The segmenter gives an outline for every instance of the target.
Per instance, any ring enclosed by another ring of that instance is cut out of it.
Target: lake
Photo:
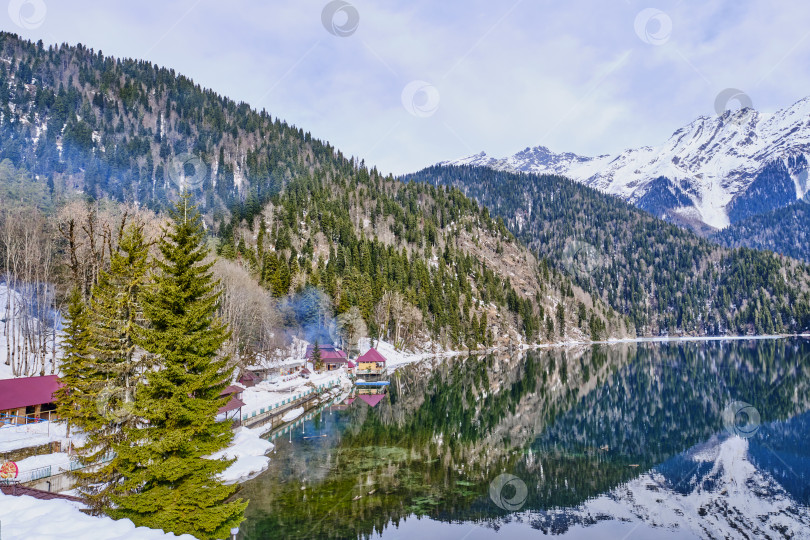
[[[360,398],[328,407],[278,437],[269,470],[243,486],[241,496],[251,499],[239,538],[407,538],[428,539],[535,538],[550,535],[561,538],[735,538],[739,537],[810,538],[810,339],[782,339],[618,344],[422,362],[392,374],[388,395],[373,407]]]

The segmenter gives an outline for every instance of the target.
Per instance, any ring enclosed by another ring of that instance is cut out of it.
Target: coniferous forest
[[[538,256],[553,261],[561,269],[568,269],[577,284],[631,320],[640,335],[677,334],[766,334],[804,331],[810,324],[810,273],[806,265],[788,257],[746,248],[726,249],[693,233],[662,221],[616,198],[604,195],[563,177],[513,174],[484,168],[458,167],[431,167],[408,177],[412,181],[456,187],[488,207],[494,215],[502,218],[510,230]]]

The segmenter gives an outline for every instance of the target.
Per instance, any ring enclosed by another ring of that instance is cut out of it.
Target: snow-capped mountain
[[[662,145],[628,149],[616,155],[585,157],[570,153],[555,153],[544,147],[528,148],[509,157],[497,159],[483,153],[439,164],[483,166],[517,172],[564,175],[607,193],[616,195],[660,217],[699,229],[708,226],[718,229],[755,214],[781,207],[805,196],[810,189],[807,158],[810,153],[810,98],[805,98],[790,107],[769,115],[750,109],[728,111],[721,116],[701,117],[677,131]]]

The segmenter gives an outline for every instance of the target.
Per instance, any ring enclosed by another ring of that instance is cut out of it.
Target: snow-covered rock
[[[719,229],[755,213],[781,207],[805,196],[810,190],[807,159],[810,154],[810,101],[809,97],[773,114],[764,114],[751,109],[729,111],[719,116],[702,116],[677,131],[663,144],[629,149],[614,155],[587,157],[569,153],[555,153],[544,147],[527,148],[509,157],[494,158],[482,153],[439,164],[483,166],[505,171],[564,175],[606,193],[616,195],[659,216],[682,222],[698,222]]]
[[[274,444],[261,438],[258,432],[243,427],[238,429],[231,444],[228,448],[209,456],[210,459],[237,459],[220,476],[221,480],[227,484],[241,482],[257,475],[267,469],[270,459],[265,455],[274,448]]]

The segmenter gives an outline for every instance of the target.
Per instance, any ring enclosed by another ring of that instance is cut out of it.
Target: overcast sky
[[[627,147],[662,143],[673,131],[698,116],[715,114],[715,97],[726,88],[740,89],[760,111],[773,112],[810,94],[810,3],[805,0],[759,1],[534,0],[512,1],[333,0],[169,1],[11,0],[1,28],[47,43],[79,42],[110,55],[140,58],[172,68],[225,95],[282,118],[387,172],[407,173],[439,161],[480,152],[499,157],[536,145],[588,155],[611,153]]]

